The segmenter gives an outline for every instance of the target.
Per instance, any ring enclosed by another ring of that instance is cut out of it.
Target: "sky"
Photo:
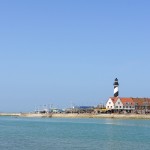
[[[123,1],[117,0],[60,0],[0,0],[0,112],[19,112],[34,111],[35,106],[50,104],[54,107],[63,108],[71,107],[71,105],[90,105],[95,106],[101,103],[105,103],[109,97],[113,96],[113,83],[116,76],[119,81],[119,97],[150,97],[150,68],[150,8],[150,0],[127,0]]]

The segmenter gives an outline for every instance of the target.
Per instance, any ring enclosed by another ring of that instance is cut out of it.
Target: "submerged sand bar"
[[[22,117],[38,118],[44,118],[42,117],[51,118],[107,118],[122,119],[150,119],[150,114],[87,114],[89,113],[83,114],[70,113],[68,114],[44,114],[28,113],[0,113],[0,116],[7,116]]]

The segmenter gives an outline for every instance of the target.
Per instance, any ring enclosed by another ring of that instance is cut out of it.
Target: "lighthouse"
[[[119,86],[118,79],[116,78],[113,85],[114,85],[114,97],[118,97],[119,96],[119,92],[118,87]]]

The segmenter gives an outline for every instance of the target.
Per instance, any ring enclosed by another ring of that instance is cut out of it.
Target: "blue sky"
[[[150,61],[150,1],[146,0],[128,0],[124,1],[116,0],[93,0],[52,0],[21,0],[1,0],[0,3],[0,111],[33,111],[35,106],[46,104],[52,104],[56,107],[70,107],[71,103],[78,105],[96,105],[105,101],[111,96],[113,96],[113,83],[116,76],[119,80],[120,86],[119,88],[121,97],[150,97],[149,87],[150,79],[150,71],[149,67]]]

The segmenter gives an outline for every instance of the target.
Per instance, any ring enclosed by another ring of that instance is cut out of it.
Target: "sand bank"
[[[47,118],[107,118],[122,119],[150,119],[150,114],[145,115],[147,114],[44,114],[28,113],[0,113],[0,116],[8,116],[23,117],[38,118],[46,117]]]
[[[20,113],[0,113],[0,116],[20,116],[22,114]]]
[[[150,119],[150,115],[136,114],[53,114],[52,117],[55,118],[107,118],[122,119]]]

